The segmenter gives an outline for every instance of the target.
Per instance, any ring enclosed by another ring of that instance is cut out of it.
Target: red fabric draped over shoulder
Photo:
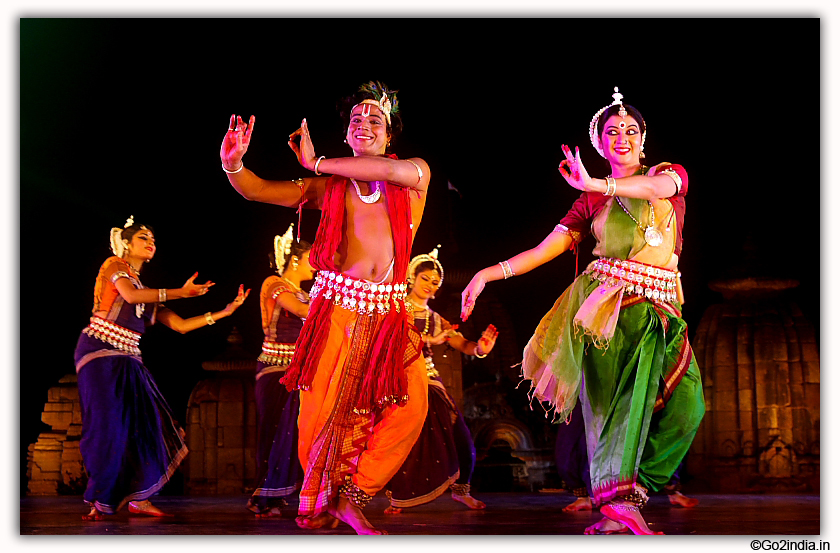
[[[420,350],[407,352],[409,326],[404,311],[392,308],[384,315],[369,347],[370,356],[356,408],[361,411],[369,411],[393,402],[403,404],[407,398],[407,382],[404,369],[417,358]],[[311,385],[328,336],[330,316],[335,305],[320,294],[314,301],[300,335],[292,362],[282,381],[289,390],[297,388],[306,389]],[[349,179],[334,174],[327,182],[322,216],[310,256],[310,263],[318,270],[337,271],[333,254],[339,249],[345,220],[345,205],[346,189]],[[385,193],[394,245],[394,283],[405,282],[412,240],[410,190],[385,182]]]

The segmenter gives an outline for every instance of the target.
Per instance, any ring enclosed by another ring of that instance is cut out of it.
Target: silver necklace
[[[637,225],[643,232],[645,242],[652,247],[656,247],[662,244],[663,240],[663,235],[659,230],[655,228],[655,214],[653,205],[651,201],[647,200],[650,207],[650,224],[648,227],[644,227],[625,207],[616,195],[615,200],[624,211]]]
[[[379,181],[372,181],[371,184],[376,183],[376,188],[374,192],[366,196],[361,194],[359,186],[355,179],[351,178],[351,180],[355,187],[358,196],[361,201],[367,204],[372,204],[377,202],[381,194],[380,190]]]

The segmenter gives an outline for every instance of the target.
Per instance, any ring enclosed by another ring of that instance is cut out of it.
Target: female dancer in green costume
[[[637,534],[653,534],[639,511],[647,500],[647,491],[664,487],[689,448],[705,410],[700,375],[687,338],[686,325],[681,315],[682,296],[678,268],[688,178],[682,166],[665,162],[649,168],[641,164],[647,127],[639,111],[624,103],[616,87],[613,103],[597,111],[590,124],[590,138],[598,153],[608,161],[612,172],[604,179],[591,178],[581,162],[579,152],[563,146],[565,157],[558,170],[568,183],[583,192],[561,223],[536,247],[477,273],[462,294],[462,320],[468,318],[485,283],[528,272],[576,246],[587,232],[594,234],[596,258],[561,296],[540,323],[524,351],[523,377],[531,381],[530,395],[550,404],[558,418],[566,419],[580,398],[585,425],[593,497],[605,518],[586,529],[586,534],[632,531]]]

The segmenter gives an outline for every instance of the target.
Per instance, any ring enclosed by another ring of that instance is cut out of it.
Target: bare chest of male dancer
[[[385,186],[383,187],[381,197],[377,202],[369,204],[362,202],[353,186],[348,186],[345,197],[345,226],[341,243],[333,258],[339,271],[352,277],[376,282],[388,283],[393,281],[394,243],[387,203]],[[412,241],[419,225],[425,201],[425,194],[412,193],[411,205],[412,217]]]

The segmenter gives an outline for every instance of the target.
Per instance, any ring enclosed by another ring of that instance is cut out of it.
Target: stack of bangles
[[[614,196],[616,192],[616,180],[609,176],[605,178],[607,184],[607,188],[603,195],[608,196]]]
[[[499,263],[502,269],[504,277],[504,279],[507,279],[513,276],[515,276],[515,274],[511,268],[509,262],[507,261],[503,261]]]

